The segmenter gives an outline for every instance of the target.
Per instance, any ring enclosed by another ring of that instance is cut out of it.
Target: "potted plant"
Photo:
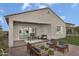
[[[46,48],[45,46],[45,51],[48,50],[47,46]]]
[[[54,51],[50,49],[49,50],[49,56],[50,56],[54,55]]]

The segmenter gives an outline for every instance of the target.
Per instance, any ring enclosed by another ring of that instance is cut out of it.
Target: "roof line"
[[[62,21],[65,23],[63,19],[62,19],[52,10],[48,7],[45,8],[37,9],[36,10],[26,11],[18,13],[8,15],[4,16],[4,17],[16,15],[20,14],[27,13],[40,10],[47,9],[48,9],[53,13]]]
[[[48,8],[53,14],[54,12],[54,16],[55,14],[59,19],[65,23],[63,19],[60,18],[54,11],[49,8]]]
[[[46,9],[50,9],[47,7],[45,8],[43,8],[34,10],[26,11],[18,13],[17,13],[6,15],[4,17],[16,15],[26,13],[36,11]]]
[[[74,25],[76,25],[71,23],[66,22],[64,23]]]

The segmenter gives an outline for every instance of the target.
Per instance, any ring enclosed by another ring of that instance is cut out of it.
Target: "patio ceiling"
[[[18,23],[25,24],[33,24],[44,25],[50,25],[52,24],[46,23],[41,23],[29,22],[18,21],[14,21],[14,23]]]

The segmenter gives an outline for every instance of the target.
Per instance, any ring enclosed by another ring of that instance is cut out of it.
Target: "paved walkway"
[[[63,54],[61,52],[57,51],[55,51],[55,56],[79,56],[79,46],[69,44],[69,52],[67,52]]]

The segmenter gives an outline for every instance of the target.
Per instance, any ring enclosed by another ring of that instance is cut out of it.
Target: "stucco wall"
[[[53,38],[57,39],[66,37],[66,29],[64,21],[59,18],[59,15],[57,18],[57,15],[56,15],[49,10],[50,12],[50,16],[49,16],[51,23],[51,28],[52,32],[51,30],[52,34],[52,38]],[[57,32],[56,28],[57,30],[57,26],[61,26],[62,27],[61,31],[62,29],[62,32]]]
[[[8,19],[13,19],[15,21],[27,22],[31,22],[34,23],[32,22],[37,23],[44,23],[48,24],[46,23],[50,24],[50,21],[51,23],[48,13],[47,15],[48,11],[46,10],[41,10],[37,11],[26,13],[16,15],[8,17],[10,18]]]

